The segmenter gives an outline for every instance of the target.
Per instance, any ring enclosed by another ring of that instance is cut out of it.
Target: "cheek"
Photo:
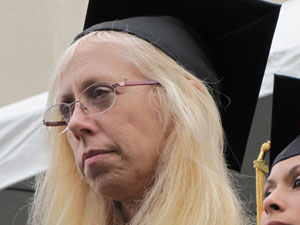
[[[297,190],[295,194],[292,197],[291,195],[289,200],[290,202],[290,208],[294,210],[295,210],[296,215],[298,215],[299,217],[299,222],[300,224],[300,189],[298,190]]]
[[[161,151],[163,145],[162,144],[165,138],[165,135],[162,127],[156,118],[145,113],[137,116],[128,116],[127,121],[128,121],[127,126],[124,126],[119,136],[123,141],[126,146],[123,146],[131,151],[135,151],[135,155],[139,158],[145,158],[149,157],[150,161],[158,155]]]
[[[67,140],[74,156],[76,164],[79,169],[80,170],[82,166],[80,162],[81,162],[80,158],[79,147],[79,142],[76,140],[75,139],[74,135],[70,132],[72,131],[67,131],[66,136],[67,136]]]
[[[265,224],[266,222],[267,217],[265,212],[263,212],[261,216],[261,224]]]
[[[73,152],[74,152],[75,145],[75,141],[73,135],[72,136],[71,131],[67,131],[66,134],[67,140]]]
[[[135,108],[122,107],[123,111],[123,114],[115,113],[116,117],[111,120],[112,122],[110,127],[108,136],[112,137],[115,142],[119,145],[122,152],[122,157],[129,162],[128,166],[132,168],[137,176],[142,176],[144,172],[148,174],[152,173],[156,166],[161,150],[162,150],[165,137],[164,132],[156,114],[151,108],[144,103],[143,107]],[[116,116],[118,115],[122,115],[122,117]]]
[[[114,118],[110,117],[110,121],[105,121],[105,123],[110,124],[109,128],[115,131],[110,133],[114,135],[117,134],[122,139],[126,141],[128,145],[133,145],[137,146],[150,145],[154,147],[159,144],[164,137],[163,127],[159,119],[158,113],[153,109],[149,102],[148,95],[143,95],[137,97],[128,104],[124,99],[120,100],[115,106],[110,113]]]

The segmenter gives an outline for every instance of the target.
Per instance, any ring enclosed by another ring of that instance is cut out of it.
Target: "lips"
[[[272,221],[268,223],[266,224],[268,225],[287,225],[287,224],[277,221]]]
[[[85,165],[87,160],[88,162],[92,161],[92,159],[97,157],[100,158],[100,157],[108,154],[111,153],[116,152],[113,150],[89,150],[89,151],[83,154],[82,159],[82,164],[84,168]]]

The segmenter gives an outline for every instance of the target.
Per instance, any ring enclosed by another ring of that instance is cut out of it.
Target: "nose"
[[[267,196],[263,202],[263,208],[265,213],[268,214],[285,211],[286,207],[286,203],[285,199],[284,192],[279,190],[277,188],[273,191]]]
[[[72,115],[68,124],[68,130],[69,130],[73,133],[76,138],[76,139],[80,140],[83,135],[90,134],[94,133],[95,129],[95,125],[92,118],[89,115],[86,106],[79,102],[75,102],[74,107],[73,105],[74,109]],[[78,103],[80,104],[75,104]]]

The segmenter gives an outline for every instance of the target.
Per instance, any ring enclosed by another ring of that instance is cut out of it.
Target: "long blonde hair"
[[[128,50],[125,57],[135,64],[146,77],[158,81],[160,85],[153,87],[151,94],[155,106],[166,129],[172,124],[166,143],[160,157],[152,185],[138,204],[138,210],[128,225],[240,225],[244,223],[244,214],[237,195],[233,189],[230,176],[225,163],[223,149],[223,133],[219,113],[214,100],[210,94],[206,85],[164,53],[149,43],[130,34],[112,31],[102,31],[88,34],[70,46],[60,60],[49,94],[48,104],[51,105],[56,102],[60,75],[76,51],[78,46],[90,41],[106,41],[119,43]],[[65,135],[58,135],[49,133],[47,145],[49,160],[49,168],[46,173],[38,176],[36,184],[36,192],[30,214],[29,225],[108,225],[125,224],[117,203],[102,196],[96,196],[82,179],[76,167],[73,154]],[[193,86],[189,80],[197,83],[198,89]]]

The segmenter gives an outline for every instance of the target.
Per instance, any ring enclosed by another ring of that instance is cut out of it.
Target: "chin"
[[[143,195],[144,188],[141,189],[143,190],[133,190],[132,185],[128,185],[128,183],[123,183],[125,184],[114,182],[112,182],[109,178],[108,180],[104,179],[100,179],[96,182],[92,184],[94,185],[90,185],[93,190],[97,196],[101,196],[110,199],[114,201],[118,201],[122,202],[126,201],[142,199]]]
[[[103,176],[96,178],[94,181],[90,182],[88,182],[91,189],[97,194],[95,195],[101,196],[114,200],[119,200],[119,199],[124,192],[122,189],[121,185],[118,184],[115,179],[112,178],[107,176]]]

